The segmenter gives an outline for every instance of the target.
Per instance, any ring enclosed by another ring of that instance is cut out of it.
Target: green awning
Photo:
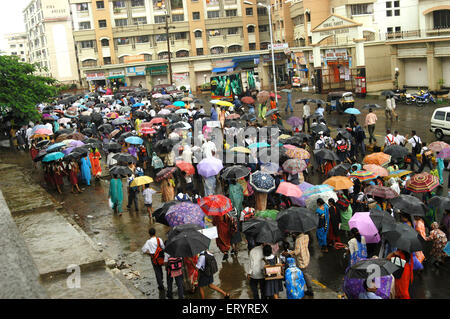
[[[146,71],[151,75],[157,75],[166,74],[168,73],[167,69],[167,65],[161,65],[157,66],[152,66],[146,67]]]
[[[123,79],[126,77],[123,75],[115,75],[117,76],[112,76],[106,78],[108,79]]]

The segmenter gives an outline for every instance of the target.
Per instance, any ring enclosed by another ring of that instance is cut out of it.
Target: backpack
[[[157,238],[157,248],[154,254],[151,255],[152,262],[155,266],[156,265],[162,266],[164,263],[164,252],[160,245],[160,240],[161,239]]]
[[[236,210],[237,209],[234,209],[228,213],[228,215],[230,219],[230,227],[231,233],[234,233],[238,231],[238,214]]]
[[[168,267],[171,277],[176,277],[182,274],[182,268],[183,264],[182,259],[181,257],[169,257],[168,260]]]
[[[422,149],[422,144],[420,143],[413,137],[413,138],[416,143],[413,149],[413,150],[416,154],[420,154],[420,153]]]
[[[250,207],[246,207],[241,213],[241,217],[240,215],[241,221],[247,221],[251,219],[255,216],[255,209]]]
[[[345,152],[347,149],[347,145],[344,141],[344,143],[340,144],[337,145],[337,150],[340,152]]]
[[[350,204],[350,201],[348,199],[341,195],[338,195],[338,201],[336,202],[336,206],[339,210],[346,211],[348,208]]]
[[[209,277],[214,275],[218,270],[217,262],[216,261],[215,257],[209,254],[210,253],[203,252],[201,255],[205,256],[205,265],[203,270],[202,271],[205,275]]]

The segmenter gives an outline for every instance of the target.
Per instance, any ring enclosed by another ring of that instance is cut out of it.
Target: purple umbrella
[[[181,202],[170,207],[165,215],[165,217],[170,226],[173,227],[180,225],[187,224],[193,224],[200,225],[203,229],[204,225],[204,219],[205,215],[199,205],[189,202]]]
[[[199,162],[197,166],[198,174],[206,178],[209,177],[217,175],[222,169],[223,165],[221,160],[213,157],[208,157]]]
[[[298,198],[292,197],[290,197],[290,198],[293,204],[298,206],[305,207],[306,207],[306,198],[302,196]],[[298,184],[299,189],[303,192],[310,188],[314,186],[314,185],[311,184],[306,182],[304,182],[299,185]]]
[[[450,158],[450,148],[446,148],[442,150],[437,154],[437,156],[435,157],[440,158],[446,159]]]
[[[350,228],[357,228],[362,236],[364,236],[366,240],[366,243],[378,243],[380,240],[380,236],[376,227],[373,221],[370,217],[370,212],[356,212],[348,222]]]
[[[62,153],[64,153],[66,155],[70,154],[75,147],[70,147],[68,148],[67,148],[63,150],[62,149]]]
[[[364,288],[363,283],[366,279],[356,278],[350,278],[346,276],[344,279],[343,290],[349,299],[358,299],[361,292],[365,292]],[[378,297],[379,296],[384,299],[389,299],[391,290],[392,281],[392,276],[382,276],[378,278],[379,280],[380,286],[375,293]]]
[[[286,121],[288,125],[295,127],[301,126],[303,124],[303,120],[298,117],[291,117]]]
[[[74,140],[69,143],[69,144],[72,149],[75,147],[79,147],[84,145],[86,144],[81,141],[75,140]]]

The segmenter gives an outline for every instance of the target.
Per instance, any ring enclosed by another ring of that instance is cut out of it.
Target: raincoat
[[[123,191],[122,184],[122,180],[120,179],[116,179],[112,178],[110,182],[109,196],[113,204],[113,208],[117,208],[118,212],[122,212]]]
[[[240,217],[240,215],[241,211],[242,213],[243,207],[243,198],[244,200],[243,187],[238,183],[234,184],[230,184],[229,187],[229,197],[231,201],[233,208],[235,208],[238,215],[238,221]]]
[[[288,267],[285,272],[285,280],[287,299],[302,299],[304,296],[304,291],[306,282],[305,281],[304,276],[301,270],[296,265],[295,258],[287,258],[287,263]]]
[[[259,111],[258,116],[263,119],[265,119],[265,115],[267,111],[267,107],[266,104],[259,104]]]
[[[101,176],[102,172],[101,163],[100,165],[101,156],[100,152],[96,149],[95,152],[91,152],[89,155],[91,166],[92,171],[92,175],[96,176]]]
[[[81,159],[81,180],[86,184],[89,186],[90,185],[91,177],[91,163],[88,157],[87,156]]]
[[[437,168],[439,176],[440,184],[442,185],[444,182],[443,174],[444,172],[444,160],[441,158],[437,158]]]

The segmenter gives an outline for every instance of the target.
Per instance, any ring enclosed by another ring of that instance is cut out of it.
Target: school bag
[[[203,270],[202,271],[205,275],[209,277],[214,275],[218,270],[217,262],[216,261],[215,257],[209,254],[209,253],[204,252],[199,255],[201,255],[205,256],[205,265]]]
[[[422,144],[417,140],[413,137],[413,139],[416,143],[413,149],[413,150],[416,154],[420,154],[420,153],[422,149]]]
[[[183,264],[182,259],[181,257],[169,257],[168,260],[168,267],[170,274],[171,277],[177,277],[182,274],[182,268]]]
[[[151,255],[152,263],[156,265],[162,266],[164,263],[164,252],[160,245],[160,240],[161,239],[157,238],[157,247],[155,253]]]
[[[346,211],[348,208],[350,204],[350,201],[348,199],[341,195],[338,195],[338,201],[336,202],[336,206],[339,210]]]

